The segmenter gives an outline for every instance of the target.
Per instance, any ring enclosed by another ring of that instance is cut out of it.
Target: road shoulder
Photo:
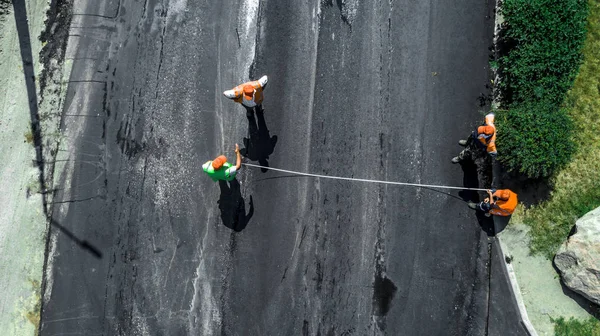
[[[55,46],[53,42],[43,43],[39,38],[46,29],[47,12],[51,6],[47,0],[26,0],[16,10],[9,3],[1,17],[0,56],[0,87],[4,88],[0,97],[0,162],[0,203],[2,207],[0,214],[0,291],[0,329],[3,335],[35,335],[38,330],[42,280],[48,225],[44,211],[44,202],[49,202],[50,194],[42,195],[44,186],[40,185],[40,172],[44,171],[45,177],[51,178],[53,169],[51,156],[55,153],[58,140],[57,131],[60,120],[61,95],[62,91],[63,65],[53,61],[52,57],[42,60],[39,56],[42,50],[49,50]],[[38,167],[34,145],[36,136],[31,127],[33,115],[37,116],[41,129],[38,135],[45,159],[49,164],[42,164]],[[48,85],[40,88],[40,78],[47,78]],[[46,99],[42,100],[40,92],[46,93]],[[33,77],[23,75],[33,73]]]

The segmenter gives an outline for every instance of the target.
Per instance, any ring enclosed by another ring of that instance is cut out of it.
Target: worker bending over
[[[460,154],[452,159],[452,163],[459,163],[465,159],[470,158],[475,151],[481,151],[485,150],[490,156],[495,157],[497,153],[495,144],[496,136],[496,129],[494,123],[494,113],[490,113],[485,116],[483,125],[478,127],[467,140],[459,140],[459,145],[465,146],[465,149],[459,153]]]
[[[236,165],[234,166],[227,162],[227,158],[223,155],[218,156],[218,157],[211,161],[208,161],[202,166],[204,171],[210,176],[212,180],[216,182],[220,180],[227,181],[231,181],[235,179],[235,177],[241,166],[241,156],[238,144],[235,145],[236,161]]]
[[[246,108],[248,117],[251,117],[255,107],[262,110],[263,91],[268,81],[267,76],[262,76],[261,78],[255,81],[246,82],[235,87],[233,89],[224,91],[223,94],[228,98],[232,99],[236,102],[242,104]]]
[[[500,190],[491,189],[487,191],[489,196],[490,197],[479,203],[469,202],[468,204],[469,208],[485,212],[486,216],[494,215],[499,216],[510,216],[514,211],[518,203],[517,194],[508,189]]]

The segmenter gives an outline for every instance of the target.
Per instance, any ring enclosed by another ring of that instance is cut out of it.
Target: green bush
[[[505,0],[500,8],[506,22],[502,35],[502,44],[507,50],[500,50],[499,67],[503,78],[499,87],[509,108],[519,103],[544,100],[558,105],[562,103],[564,96],[572,85],[582,58],[581,51],[586,33],[586,20],[588,12],[587,0]]]
[[[590,318],[585,321],[581,321],[577,320],[572,317],[568,320],[566,320],[562,317],[558,319],[551,319],[555,326],[554,329],[556,336],[600,336],[600,322],[594,318]]]
[[[555,107],[551,102],[528,103],[506,110],[497,111],[497,120],[496,125],[498,130],[497,145],[499,150],[498,159],[511,171],[516,170],[531,178],[547,177],[570,161],[571,157],[575,150],[575,144],[572,137],[573,122],[564,109]]]
[[[498,87],[503,99],[503,106],[509,109],[499,114],[498,127],[498,142],[499,159],[510,170],[516,170],[531,178],[547,177],[566,164],[574,151],[573,133],[573,123],[561,105],[577,74],[582,57],[582,48],[586,33],[586,20],[588,12],[587,0],[506,0],[500,5],[505,21],[501,34],[500,55],[498,65],[502,80]]]

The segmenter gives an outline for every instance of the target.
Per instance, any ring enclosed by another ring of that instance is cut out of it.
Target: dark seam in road
[[[241,43],[239,31],[237,27],[236,27],[235,31],[236,33],[238,44],[238,48],[241,48]]]
[[[37,99],[35,80],[35,73],[34,69],[27,15],[26,6],[24,1],[13,1],[14,13],[23,67],[23,72],[29,101],[30,123],[31,131],[33,135],[33,142],[36,154],[36,162],[39,172],[39,176],[38,181],[42,190],[45,190],[45,175],[42,138],[39,110]],[[42,202],[44,215],[48,217],[47,197],[43,193]]]
[[[89,79],[91,80],[71,80],[64,82],[63,83],[63,84],[80,83],[97,83],[106,84],[106,80],[95,80]]]
[[[492,264],[493,263],[492,256],[492,250],[493,246],[492,242],[488,242],[488,255],[487,272],[488,276],[487,278],[488,282],[487,301],[487,312],[486,317],[485,336],[488,336],[489,333],[488,328],[489,330],[490,308],[491,286]]]
[[[228,251],[226,258],[223,262],[226,264],[221,287],[220,303],[221,323],[221,335],[227,335],[227,329],[226,323],[222,322],[227,320],[226,317],[228,313],[229,304],[228,306],[229,299],[230,285],[230,279],[232,272],[232,262],[236,249],[236,232],[232,231],[230,234],[230,237],[228,245]]]
[[[119,0],[119,1],[115,15],[111,17],[106,15],[96,14],[77,13],[73,13],[72,16],[80,16],[97,17],[109,19],[113,20],[117,18],[119,16],[121,5],[121,0]]]
[[[50,161],[45,161],[46,164],[53,164],[57,162],[76,162],[93,163],[97,163],[97,161],[84,160],[70,159],[62,159],[58,160]],[[61,190],[63,189],[58,189]]]
[[[88,27],[84,26],[72,26],[69,28],[76,29],[105,29],[111,31],[112,28],[108,26],[92,26]]]
[[[156,100],[158,97],[159,90],[158,92],[158,90],[160,82],[160,73],[164,57],[164,39],[166,31],[166,20],[167,19],[163,20],[163,24],[164,24],[160,38],[161,48],[160,46],[159,62],[156,74],[155,98]],[[167,13],[166,10],[164,14],[166,18]]]
[[[74,203],[87,201],[95,199],[96,197],[100,197],[102,195],[95,195],[97,196],[92,196],[87,198],[72,200],[60,201],[48,203],[49,204],[57,204],[70,203]]]
[[[102,116],[95,115],[97,116],[91,115],[75,114],[64,114],[65,117],[88,117],[93,118],[104,117]]]
[[[257,10],[256,19],[256,33],[254,45],[255,45],[253,58],[252,62],[249,67],[249,75],[250,79],[258,77],[256,73],[256,66],[259,55],[260,36],[262,19],[261,11],[262,9],[262,1],[259,1]],[[238,44],[239,42],[239,33],[238,35]],[[237,27],[236,30],[237,33]],[[241,43],[240,46],[241,48]]]
[[[147,18],[147,6],[148,0],[145,0],[143,5],[142,12],[143,13],[141,18],[140,19],[140,23],[142,18],[144,19]],[[139,22],[138,23],[139,25]]]

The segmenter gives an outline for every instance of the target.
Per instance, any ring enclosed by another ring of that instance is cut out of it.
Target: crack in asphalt
[[[488,336],[489,332],[490,312],[490,307],[491,299],[490,301],[491,292],[491,288],[492,266],[491,268],[492,260],[492,250],[493,246],[492,242],[488,240],[487,244],[488,256],[488,262],[486,263],[487,281],[488,289],[486,293],[486,307],[487,309],[485,325],[485,332],[484,336]]]

